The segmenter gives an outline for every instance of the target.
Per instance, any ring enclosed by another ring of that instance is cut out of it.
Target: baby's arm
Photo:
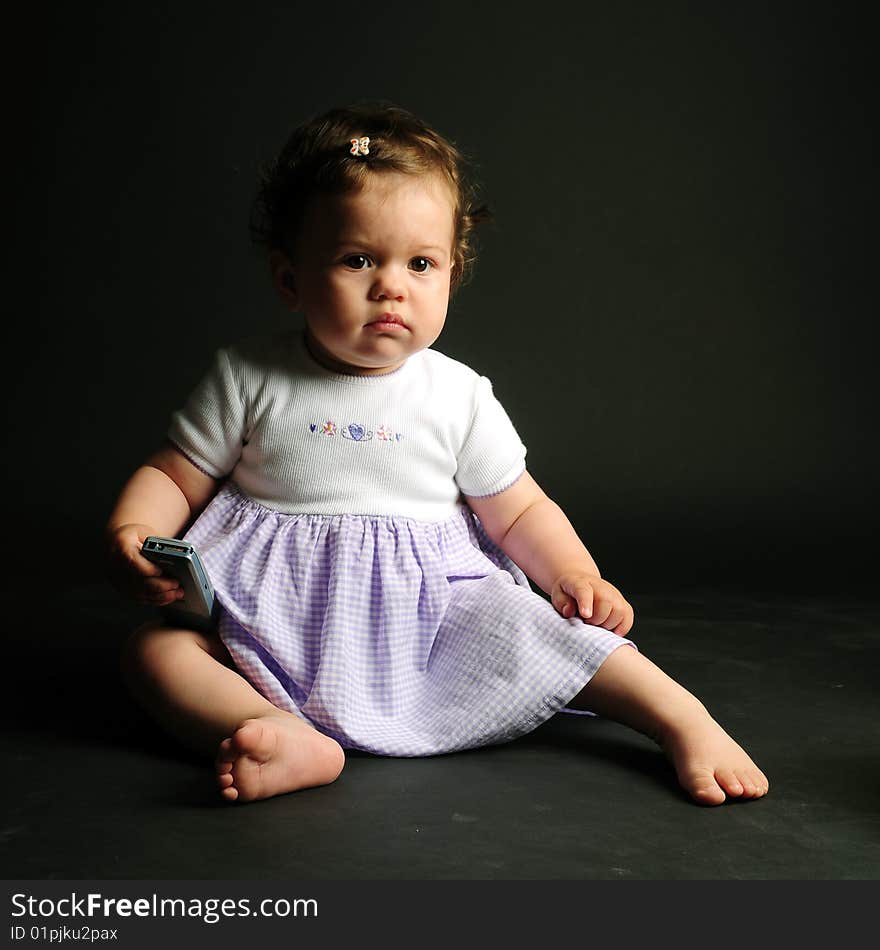
[[[577,535],[562,509],[546,495],[529,473],[525,472],[511,487],[496,495],[485,497],[466,497],[468,504],[477,515],[490,538],[543,590],[550,595],[553,604],[563,617],[569,618],[578,613],[592,624],[604,627],[624,637],[633,625],[633,610],[618,590],[602,578],[595,562]]]
[[[174,537],[208,502],[218,490],[220,482],[198,469],[174,445],[168,444],[153,454],[130,478],[120,494],[106,528],[111,579],[118,588],[140,602],[164,606],[184,595],[176,580],[163,576],[159,567],[141,556],[140,552],[144,540],[151,535]]]

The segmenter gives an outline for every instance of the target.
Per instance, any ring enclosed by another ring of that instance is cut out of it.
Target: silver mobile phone
[[[212,628],[216,615],[216,603],[212,585],[197,551],[193,545],[179,539],[155,536],[145,538],[141,552],[144,557],[161,567],[163,573],[178,580],[184,590],[184,597],[163,609],[168,619],[201,629]]]

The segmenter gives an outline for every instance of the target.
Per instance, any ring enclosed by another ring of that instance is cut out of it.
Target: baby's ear
[[[296,308],[298,301],[295,276],[288,258],[280,251],[271,251],[269,258],[269,264],[274,286],[284,302],[292,309]]]

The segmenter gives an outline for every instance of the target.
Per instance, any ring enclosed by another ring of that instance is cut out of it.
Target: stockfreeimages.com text
[[[210,925],[224,918],[241,917],[318,917],[318,906],[316,899],[301,899],[267,898],[253,902],[247,898],[234,899],[204,898],[165,898],[154,894],[133,899],[106,897],[97,892],[79,896],[75,893],[59,899],[39,898],[18,892],[12,896],[12,917],[81,917],[128,918],[133,916],[142,918],[181,917],[199,918]]]

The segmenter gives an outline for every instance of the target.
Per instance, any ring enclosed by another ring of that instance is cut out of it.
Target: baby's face
[[[443,328],[449,300],[454,222],[452,197],[442,180],[394,174],[373,175],[362,191],[336,196],[317,196],[308,207],[288,274],[293,279],[286,295],[292,307],[304,313],[310,341],[323,361],[338,371],[371,374],[391,372],[413,354],[433,344]],[[277,278],[284,265],[273,268]]]

